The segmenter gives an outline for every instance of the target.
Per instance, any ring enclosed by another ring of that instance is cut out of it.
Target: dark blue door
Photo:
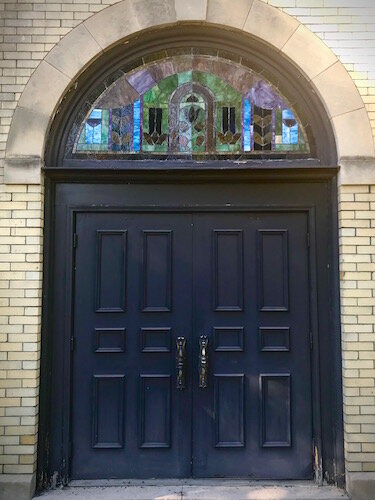
[[[226,213],[222,211],[217,213],[82,213],[77,216],[76,227],[78,242],[75,257],[75,307],[74,326],[75,346],[73,359],[72,478],[233,477],[300,479],[312,478],[312,422],[310,368],[307,219],[303,213]],[[176,346],[179,337],[184,339]]]
[[[192,274],[191,215],[168,215],[104,213],[85,213],[77,216],[76,231],[78,238],[75,266],[75,314],[74,323],[75,343],[73,369],[72,478],[185,477],[191,474],[191,380],[184,391],[176,389],[175,348],[177,337],[186,337],[187,359],[191,359],[192,305]]]
[[[303,213],[260,213],[196,215],[194,226],[194,298],[195,302],[194,325],[194,357],[197,362],[194,372],[193,461],[193,475],[199,477],[235,477],[293,479],[312,478],[312,421],[310,367],[307,219]],[[208,346],[205,350],[208,364],[207,386],[199,389],[199,340],[200,335],[208,336]]]

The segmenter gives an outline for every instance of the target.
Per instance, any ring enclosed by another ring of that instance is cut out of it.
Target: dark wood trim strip
[[[56,181],[101,183],[106,182],[159,183],[182,182],[243,182],[269,182],[314,181],[318,182],[330,180],[337,175],[339,167],[308,167],[304,166],[292,167],[239,167],[233,164],[229,167],[224,168],[210,167],[189,168],[185,167],[157,169],[145,166],[139,169],[135,168],[133,161],[130,168],[111,169],[103,168],[44,168],[44,173],[47,177]]]

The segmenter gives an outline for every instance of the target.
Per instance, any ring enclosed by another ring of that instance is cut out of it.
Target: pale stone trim
[[[189,20],[196,21],[205,21],[207,13],[207,8],[208,0],[175,0],[176,16],[178,21],[185,21]]]
[[[267,4],[260,0],[254,0],[252,7],[244,27],[244,31],[248,32],[273,46],[274,48],[281,49],[300,26],[300,22],[294,17],[287,15],[279,15],[283,13],[278,9]]]
[[[364,157],[362,156],[374,157],[374,142],[367,111],[364,107],[363,108],[335,116],[331,121],[333,126],[339,158],[348,156],[357,157]],[[371,184],[370,180],[367,184]]]
[[[12,499],[23,500],[28,500],[32,498],[34,494],[36,485],[36,477],[35,473],[33,474],[2,474],[0,477],[0,500]]]
[[[47,55],[45,59],[48,63],[71,79],[72,79],[88,65],[90,61],[101,53],[101,47],[91,34],[84,24],[80,24],[71,32],[71,36],[64,37]]]
[[[320,95],[323,103],[330,118],[359,109],[364,108],[364,102],[357,88],[353,89],[353,81],[343,65],[338,60],[335,63],[316,76],[312,81]]]
[[[314,34],[304,25],[300,24],[298,28],[288,40],[281,50],[309,79],[313,79],[333,64],[339,60],[333,52],[319,37]]]
[[[175,0],[124,0],[104,9],[87,19],[84,24],[98,43],[103,49],[107,49],[112,45],[124,38],[139,31],[154,27],[175,23],[177,20],[175,4]],[[70,37],[73,30],[66,37]]]
[[[353,500],[373,500],[375,493],[375,472],[346,472],[346,487],[348,492]]]
[[[235,9],[233,3],[227,0],[209,0],[208,2],[206,22],[217,24],[243,29],[246,20],[248,16],[254,0],[236,0]]]
[[[23,156],[19,158],[14,157],[6,159],[8,167],[4,173],[4,184],[18,184],[22,185],[33,184],[42,184],[41,171],[43,164],[40,156]],[[9,183],[8,175],[11,177]],[[39,179],[38,183],[34,182]]]
[[[340,160],[340,169],[338,177],[338,185],[375,185],[375,158],[367,157],[345,157]]]
[[[354,83],[334,54],[320,39],[298,21],[282,11],[258,0],[238,0],[241,16],[234,15],[232,0],[193,0],[185,11],[186,0],[124,0],[102,10],[68,33],[50,52],[31,77],[20,99],[13,117],[6,150],[5,173],[6,183],[17,184],[23,179],[30,183],[40,184],[40,169],[30,167],[30,157],[38,156],[40,165],[43,160],[44,145],[50,122],[64,93],[77,75],[93,60],[117,42],[132,34],[153,27],[173,24],[182,21],[196,21],[219,24],[240,29],[263,40],[290,59],[311,82],[318,93],[331,118],[336,139],[339,158],[345,156],[374,156],[374,144],[368,115]],[[25,118],[30,129],[25,133]]]

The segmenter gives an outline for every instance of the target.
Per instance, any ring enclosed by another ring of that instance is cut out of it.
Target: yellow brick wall
[[[375,186],[365,186],[342,186],[339,193],[340,273],[342,328],[343,368],[345,443],[346,466],[348,471],[357,472],[375,471],[375,326]]]
[[[43,192],[40,186],[4,186],[3,181],[3,165],[7,136],[13,112],[24,87],[33,71],[48,52],[63,36],[85,19],[116,1],[106,0],[2,0],[0,4],[0,473],[31,473],[35,468],[40,338],[40,323]],[[375,236],[360,231],[373,228],[370,210],[375,209],[375,200],[365,202],[367,209],[343,206],[341,214],[341,240],[342,278],[344,371],[346,438],[346,450],[349,468],[353,470],[375,470],[375,426],[370,423],[375,420],[374,393],[374,360],[373,313],[371,280],[373,276],[371,252],[375,250]],[[362,95],[372,121],[375,138],[375,4],[370,0],[264,0],[297,18],[320,36],[339,57],[353,77]],[[354,203],[363,203],[353,197],[371,194],[369,187],[342,188],[341,197],[352,197]]]
[[[0,457],[1,471],[5,473],[30,473],[34,471],[36,455],[40,345],[42,267],[42,234],[43,192],[41,186],[21,186],[1,186],[0,193]]]

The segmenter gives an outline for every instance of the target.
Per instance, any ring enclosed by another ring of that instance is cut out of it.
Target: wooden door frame
[[[341,351],[338,250],[337,197],[337,153],[332,124],[322,102],[308,81],[293,64],[265,43],[236,31],[224,30],[219,26],[182,25],[147,30],[127,40],[126,51],[122,42],[107,50],[83,71],[75,81],[74,90],[67,92],[57,109],[50,127],[45,150],[45,218],[41,377],[38,455],[38,484],[40,489],[56,481],[68,482],[69,439],[59,445],[63,452],[57,467],[52,444],[56,437],[53,432],[51,400],[55,390],[52,381],[56,368],[53,356],[53,274],[55,229],[54,225],[56,188],[60,183],[79,184],[105,184],[110,183],[139,184],[194,183],[198,184],[238,182],[249,184],[249,191],[258,183],[285,185],[322,183],[325,215],[324,224],[331,231],[327,234],[328,272],[324,287],[330,300],[329,311],[330,325],[328,339],[323,339],[327,350],[318,349],[319,338],[314,339],[316,351],[313,372],[316,381],[313,385],[314,397],[321,401],[322,415],[314,414],[316,433],[316,475],[318,480],[326,479],[343,487],[344,481]],[[252,69],[274,84],[292,104],[305,126],[312,154],[294,155],[253,155],[249,161],[216,160],[198,164],[193,161],[177,161],[153,158],[149,160],[127,160],[90,157],[79,159],[67,156],[69,134],[78,114],[105,89],[104,82],[111,82],[115,76],[138,66],[143,57],[154,57],[157,51],[182,48],[220,53],[227,57],[241,58]],[[320,384],[319,362],[332,368],[324,385]],[[70,424],[69,409],[66,404],[63,420],[59,423],[66,431]],[[69,359],[70,343],[66,342],[62,356]],[[67,258],[72,262],[72,240],[67,247]],[[64,225],[72,231],[71,215],[67,215]],[[61,379],[58,387],[69,387],[70,380]],[[309,205],[303,209],[311,210],[310,220],[317,216]],[[311,231],[311,249],[316,247],[314,235]],[[324,398],[319,397],[323,385]],[[314,328],[320,328],[316,321]]]
[[[324,479],[343,486],[344,476],[341,370],[341,348],[338,271],[338,258],[336,168],[325,168],[303,169],[299,168],[285,171],[279,169],[273,173],[270,169],[265,170],[241,172],[180,172],[170,173],[152,172],[152,180],[157,183],[183,182],[204,184],[215,182],[236,182],[240,180],[252,184],[262,182],[281,183],[323,183],[327,196],[327,207],[332,208],[328,222],[331,229],[330,267],[332,272],[328,286],[332,300],[330,312],[334,344],[326,360],[331,362],[332,381],[329,385],[331,397],[321,395],[320,367],[324,360],[319,350],[319,327],[316,258],[315,207],[308,205],[259,206],[233,207],[231,211],[273,211],[277,210],[306,212],[308,216],[310,237],[309,258],[311,327],[314,346],[312,354],[313,428],[314,441],[315,475],[316,481],[320,482]],[[71,372],[70,368],[73,288],[73,272],[66,273],[65,296],[71,298],[65,311],[65,338],[64,349],[61,355],[63,365],[63,376],[57,387],[63,388],[63,396],[61,428],[61,464],[58,471],[50,469],[51,444],[57,440],[51,434],[51,394],[55,390],[52,378],[56,377],[53,364],[53,332],[52,319],[53,315],[52,292],[54,283],[53,276],[55,197],[56,186],[61,182],[81,183],[89,179],[91,183],[113,183],[115,177],[118,183],[118,173],[110,179],[108,171],[102,173],[104,179],[90,171],[78,172],[74,176],[60,170],[47,173],[46,184],[44,262],[41,378],[40,401],[40,416],[38,450],[38,486],[42,489],[53,483],[54,479],[66,485],[69,479],[69,459],[71,451],[70,432],[70,408]],[[75,215],[81,211],[104,211],[103,207],[72,206],[67,209],[65,231],[71,240],[66,253],[66,270],[73,270],[73,240]],[[224,207],[164,207],[160,205],[154,210],[183,212],[220,210],[229,211]],[[332,429],[325,430],[326,424],[322,422],[321,409],[322,405],[328,405],[332,414],[330,420],[333,424]],[[136,183],[150,183],[150,171],[143,175],[138,172]],[[128,172],[121,176],[123,182],[134,182],[134,173]],[[128,211],[135,207],[106,207],[105,210]],[[145,208],[137,207],[136,211],[150,211],[150,207]],[[330,462],[327,450],[334,456]],[[337,394],[336,400],[331,399],[333,392]]]

